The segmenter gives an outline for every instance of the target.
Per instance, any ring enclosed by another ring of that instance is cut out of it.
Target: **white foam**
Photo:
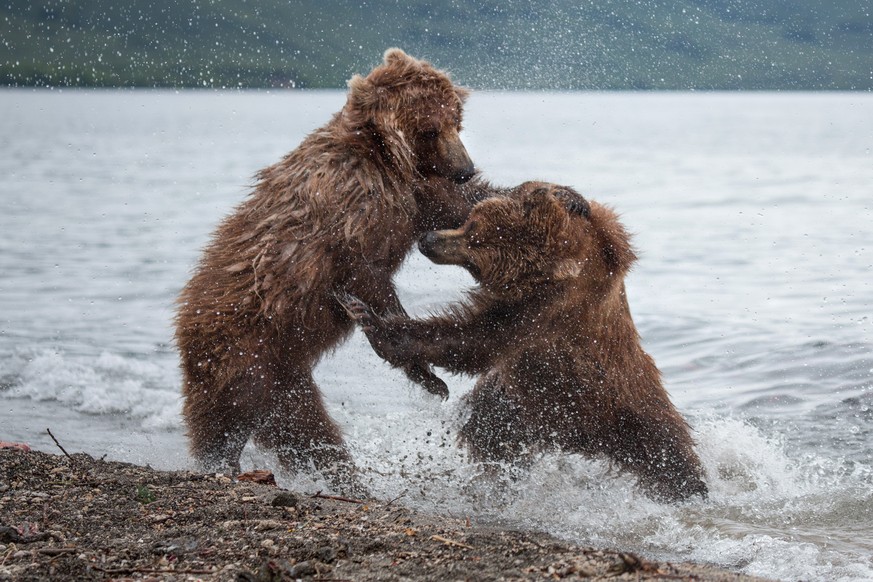
[[[42,350],[34,353],[18,354],[4,365],[3,375],[11,380],[10,389],[0,393],[3,397],[26,398],[38,401],[54,400],[68,405],[76,411],[89,414],[123,414],[140,421],[143,429],[156,429],[178,427],[180,423],[181,402],[179,398],[178,381],[171,372],[154,362],[140,360],[104,351],[96,356],[73,356],[60,351]]]

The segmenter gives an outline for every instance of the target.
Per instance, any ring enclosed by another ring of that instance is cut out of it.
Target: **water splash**
[[[842,461],[811,455],[793,458],[779,432],[766,432],[744,419],[710,414],[693,419],[701,457],[710,487],[710,498],[672,506],[655,502],[639,490],[631,477],[613,472],[605,462],[567,455],[545,455],[528,470],[491,480],[454,445],[457,410],[423,403],[421,411],[392,414],[365,422],[356,421],[349,440],[374,493],[387,499],[402,495],[405,503],[415,508],[468,517],[479,523],[496,523],[511,527],[543,529],[563,538],[594,546],[627,548],[660,559],[713,563],[750,574],[780,579],[855,580],[873,576],[873,537],[866,526],[873,510],[873,474],[870,467],[854,465],[850,470]]]

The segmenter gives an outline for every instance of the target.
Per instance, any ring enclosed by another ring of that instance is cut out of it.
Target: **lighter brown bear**
[[[336,293],[352,293],[366,301],[377,314],[404,313],[391,278],[422,232],[461,225],[475,201],[501,191],[473,177],[475,169],[459,137],[466,90],[454,85],[446,74],[400,50],[389,49],[382,64],[365,77],[352,77],[345,106],[325,126],[315,131],[281,161],[260,171],[254,191],[216,230],[193,275],[179,296],[175,338],[181,355],[185,419],[192,454],[206,469],[237,469],[241,450],[252,435],[258,445],[274,452],[287,469],[315,468],[328,476],[339,489],[360,491],[353,477],[353,464],[339,429],[327,413],[311,372],[321,357],[349,335],[354,325],[335,298]],[[426,366],[410,359],[403,367],[409,377],[444,397],[448,389]]]
[[[404,316],[383,317],[371,311],[363,301],[347,300],[347,308],[362,324],[377,353],[396,366],[423,360],[452,371],[481,377],[462,403],[468,416],[458,438],[474,459],[486,462],[526,463],[535,452],[554,450],[608,458],[615,465],[636,475],[641,483],[655,498],[677,500],[708,493],[687,423],[671,403],[653,359],[643,350],[625,295],[624,278],[636,258],[627,233],[612,210],[592,201],[580,212],[570,212],[555,196],[567,197],[565,190],[548,184],[527,183],[518,197],[491,198],[476,205],[462,228],[428,233],[421,240],[419,249],[435,263],[465,266],[479,284],[468,299],[427,320],[412,320]]]

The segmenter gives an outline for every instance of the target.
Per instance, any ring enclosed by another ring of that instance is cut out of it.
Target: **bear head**
[[[482,287],[495,295],[509,299],[520,299],[551,283],[571,280],[596,293],[603,293],[608,285],[620,284],[636,258],[627,233],[612,210],[594,202],[585,201],[583,209],[571,213],[559,197],[567,188],[540,182],[529,182],[521,186],[513,196],[490,198],[475,205],[465,224],[459,229],[435,231],[424,234],[419,243],[420,251],[435,263],[464,266]],[[573,191],[571,197],[582,198]]]
[[[416,174],[423,177],[436,176],[462,183],[474,176],[475,168],[460,138],[463,105],[469,93],[466,89],[454,85],[446,73],[435,68],[428,62],[414,58],[396,47],[385,51],[383,64],[375,68],[365,77],[356,74],[348,83],[349,93],[341,115],[347,130],[372,139],[386,160],[400,172]]]

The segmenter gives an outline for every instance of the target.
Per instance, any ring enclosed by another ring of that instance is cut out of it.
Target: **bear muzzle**
[[[466,183],[468,181],[476,174],[476,170],[471,160],[468,165],[461,170],[456,173],[452,178],[455,183],[460,184]]]
[[[438,157],[442,160],[443,168],[443,176],[450,178],[454,182],[460,184],[467,182],[475,175],[476,171],[474,164],[461,140],[459,135],[455,134],[439,142],[437,149]],[[437,173],[440,173],[437,168]]]
[[[463,251],[465,247],[464,242],[465,231],[461,229],[449,230],[433,231],[425,233],[420,239],[418,245],[420,252],[433,262],[438,264],[465,265],[465,259]]]

